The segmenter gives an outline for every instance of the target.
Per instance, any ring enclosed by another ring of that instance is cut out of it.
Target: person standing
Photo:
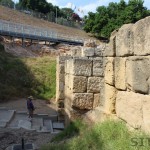
[[[32,96],[29,96],[27,100],[27,107],[29,115],[28,118],[32,119],[33,117],[33,113],[35,108],[32,102],[33,98]]]

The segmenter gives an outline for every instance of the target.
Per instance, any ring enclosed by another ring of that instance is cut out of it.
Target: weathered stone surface
[[[99,93],[100,91],[100,86],[102,78],[100,77],[89,77],[88,79],[87,92],[90,93]]]
[[[93,107],[93,100],[94,102],[93,94],[91,93],[74,93],[73,95],[73,99],[72,106],[80,109],[92,109]]]
[[[103,56],[105,56],[109,57],[107,56],[111,57],[116,55],[116,36],[118,31],[116,30],[111,33],[110,42],[107,44],[105,44],[105,50]]]
[[[67,64],[69,64],[69,69],[67,70],[70,70],[69,73],[76,76],[91,76],[92,72],[92,60],[81,58],[83,59],[77,58],[72,59],[74,60],[69,60],[68,59]]]
[[[150,71],[150,57],[148,56],[144,56],[142,57],[131,57],[127,60],[126,65],[126,77],[127,87],[128,89],[133,91],[136,92],[147,94],[149,93],[149,87],[150,83],[149,85]]]
[[[113,86],[106,84],[104,80],[102,80],[100,88],[100,106],[102,107],[106,114],[110,114],[115,113],[115,105],[116,99],[117,89]]]
[[[100,94],[94,94],[94,98],[93,107],[94,108],[98,107],[100,104]]]
[[[73,61],[72,63],[73,60],[71,58],[70,60],[66,60],[65,63],[65,73],[67,74],[71,74],[72,72],[71,73],[73,66]]]
[[[84,116],[84,118],[83,118],[85,122],[90,123],[96,123],[94,122],[99,123],[100,122],[101,124],[103,120],[104,121],[106,119],[108,119],[107,115],[103,110],[101,107],[98,107],[93,110],[88,111]]]
[[[103,65],[103,58],[101,57],[97,60],[93,60],[93,76],[104,76]]]
[[[133,28],[134,38],[134,54],[139,56],[140,55],[145,55],[150,54],[150,17],[147,17],[139,21],[135,24]]]
[[[134,43],[133,32],[132,30],[133,24],[126,24],[121,27],[116,35],[116,39],[115,40],[116,46],[114,46],[114,48],[116,47],[116,56],[128,56],[133,55],[133,52],[134,48],[133,50]]]
[[[64,64],[61,64],[57,65],[57,70],[58,74],[64,74],[65,70],[64,68]]]
[[[72,49],[71,47],[70,54],[70,55],[74,57],[78,57],[81,56],[82,52],[81,47],[73,47]]]
[[[64,91],[58,91],[56,95],[56,99],[57,101],[62,100],[64,100],[65,96],[64,95]]]
[[[66,61],[64,60],[68,60],[72,58],[71,56],[58,56],[57,59],[57,64],[62,64]]]
[[[98,57],[102,57],[103,55],[103,48],[100,44],[99,48],[95,48],[95,54],[94,55]]]
[[[126,76],[126,58],[119,57],[115,57],[115,68],[114,66],[115,70],[115,86],[117,89],[126,90],[126,80],[125,82]],[[127,75],[128,77],[128,74]]]
[[[147,97],[144,95],[131,92],[119,91],[117,95],[116,104],[116,113],[118,117],[124,120],[131,126],[135,128],[141,128],[142,124],[142,110],[143,100]]]
[[[96,48],[95,49],[95,56],[102,57],[102,56],[106,57],[110,57],[115,56],[115,52],[111,45],[111,43],[106,44],[108,43],[102,43]],[[109,38],[112,39],[112,38],[113,37]]]
[[[95,48],[87,47],[83,47],[82,50],[82,57],[94,56]]]
[[[143,100],[142,98],[143,102],[143,123],[142,128],[146,131],[150,132],[150,96],[148,95],[143,95]]]
[[[64,82],[65,78],[64,79],[64,74],[59,74],[57,78],[56,82]]]
[[[108,57],[104,59],[104,77],[105,83],[112,85],[114,85],[114,58],[112,57]]]
[[[96,46],[96,45],[95,41],[89,40],[88,40],[84,42],[84,47],[91,47],[95,48]]]
[[[79,76],[73,76],[72,78],[73,82],[72,89],[73,87],[73,92],[76,93],[85,93],[87,89],[87,77]]]

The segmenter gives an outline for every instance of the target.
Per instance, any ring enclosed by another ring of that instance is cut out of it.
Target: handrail
[[[72,42],[83,42],[83,40],[78,37],[68,36],[67,36],[63,34],[58,34],[58,32],[54,30],[44,29],[37,27],[35,27],[28,25],[21,24],[7,21],[3,20],[0,19],[0,30],[9,32],[13,32],[13,33],[25,35],[25,34],[29,36],[38,36],[47,38],[60,39],[64,40],[68,40]]]

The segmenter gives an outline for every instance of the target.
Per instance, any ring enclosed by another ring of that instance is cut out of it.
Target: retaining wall
[[[73,49],[67,54],[71,56],[67,56],[63,63],[58,62],[57,71],[57,100],[63,100],[64,106],[65,111],[69,117],[69,119],[72,119],[83,116],[93,121],[101,121],[102,116],[116,116],[121,119],[127,122],[131,126],[135,128],[142,129],[149,131],[150,129],[150,108],[149,110],[150,102],[150,34],[150,17],[141,20],[134,24],[126,24],[121,27],[118,31],[114,31],[111,36],[109,44],[102,44],[96,47],[95,42],[90,41],[85,42],[83,47],[78,47],[78,49]],[[59,60],[62,58],[61,56]]]

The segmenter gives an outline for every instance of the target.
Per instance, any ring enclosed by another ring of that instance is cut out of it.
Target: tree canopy
[[[14,6],[14,2],[11,0],[0,0],[0,4],[7,6],[11,8],[15,7]]]
[[[85,31],[93,34],[97,37],[104,37],[109,38],[112,31],[119,28],[120,27],[124,24],[130,23],[134,23],[139,20],[145,17],[150,15],[150,10],[143,6],[144,1],[142,0],[129,0],[129,2],[127,4],[124,0],[120,0],[120,2],[118,3],[111,2],[108,6],[99,6],[96,11],[96,13],[89,12],[87,16],[85,18],[85,24],[84,29]]]

